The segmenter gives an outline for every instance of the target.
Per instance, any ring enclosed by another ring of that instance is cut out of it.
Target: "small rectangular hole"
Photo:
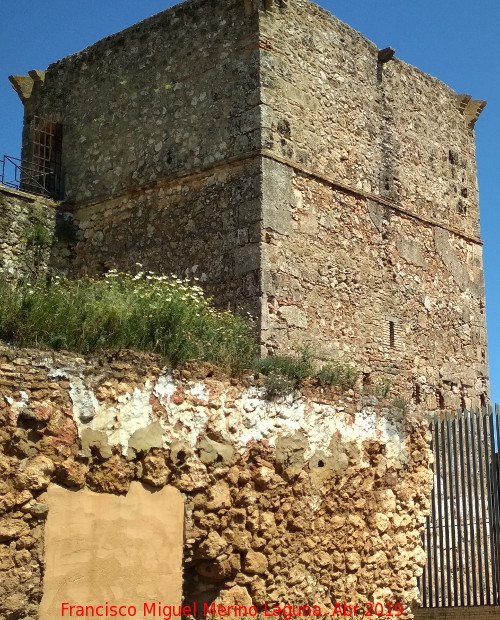
[[[440,410],[444,410],[445,406],[445,402],[443,392],[442,394],[441,390],[437,389],[436,392],[436,396],[437,406]]]
[[[414,395],[413,393],[414,400],[417,405],[421,404],[421,389],[419,384],[415,382],[414,387]]]
[[[389,321],[389,344],[391,348],[395,348],[395,325],[393,321]]]

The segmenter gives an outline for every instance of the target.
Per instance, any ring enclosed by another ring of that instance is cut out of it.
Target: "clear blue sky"
[[[500,403],[500,270],[496,256],[497,232],[500,228],[500,215],[497,207],[495,183],[500,167],[500,0],[409,0],[322,0],[320,4],[340,19],[361,32],[381,48],[390,46],[395,48],[397,57],[438,78],[459,93],[470,94],[476,99],[486,99],[488,103],[476,126],[482,232],[486,281],[490,371],[493,400]],[[32,69],[43,70],[52,62],[84,48],[100,39],[176,4],[167,0],[36,0],[2,0],[2,18],[0,26],[0,154],[19,156],[22,121],[22,105],[7,79],[8,74],[25,74]]]

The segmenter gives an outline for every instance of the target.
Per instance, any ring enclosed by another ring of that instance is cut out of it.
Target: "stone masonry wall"
[[[55,204],[47,199],[33,196],[4,187],[0,185],[0,274],[7,279],[12,280],[32,278],[44,274],[50,260],[52,240],[56,225],[56,211]]]
[[[198,278],[220,307],[240,307],[256,316],[263,352],[276,353],[309,343],[325,357],[341,357],[362,367],[366,383],[394,383],[400,395],[429,410],[479,406],[489,397],[481,249],[473,125],[483,106],[458,95],[437,80],[396,59],[380,63],[376,46],[317,6],[305,0],[257,3],[244,0],[188,1],[51,66],[43,77],[33,78],[32,94],[25,98],[25,153],[29,154],[33,115],[63,123],[62,163],[68,209],[77,227],[77,242],[68,256],[66,247],[54,246],[53,261],[61,266],[61,251],[67,256],[65,268],[69,275],[133,269],[137,261],[154,271]]]
[[[281,193],[288,200],[279,228],[268,225],[262,250],[263,280],[262,338],[270,351],[297,349],[306,342],[324,358],[342,358],[357,365],[363,373],[365,385],[391,383],[399,394],[427,412],[441,409],[456,410],[462,407],[476,409],[485,404],[489,396],[484,292],[481,245],[460,235],[389,208],[365,197],[339,189],[327,182],[293,170],[286,165],[269,160],[264,173],[284,188]]]
[[[391,199],[413,212],[457,229],[471,236],[479,237],[479,213],[473,125],[461,106],[462,98],[436,79],[397,59],[379,65],[377,47],[360,34],[338,20],[326,11],[306,0],[287,1],[286,9],[260,13],[261,59],[260,63],[263,145],[271,154],[310,168],[317,173],[333,177],[349,187]]]
[[[404,604],[403,620],[412,618],[411,606],[417,598],[416,579],[425,560],[419,535],[429,508],[431,479],[426,422],[400,408],[349,392],[345,395],[321,393],[309,386],[281,401],[266,401],[259,376],[228,380],[209,365],[187,367],[175,373],[163,368],[155,356],[123,352],[113,357],[83,360],[73,355],[1,348],[0,356],[0,572],[0,619],[37,618],[44,567],[44,523],[48,507],[38,499],[51,482],[75,490],[85,488],[101,493],[124,494],[135,479],[151,489],[170,485],[182,491],[185,501],[184,604],[197,603],[197,617],[203,616],[203,603],[254,605],[260,615],[277,605],[318,605],[331,614],[336,603],[359,604],[375,601]]]
[[[316,5],[302,0],[293,0],[283,9],[259,13],[263,171],[262,297],[261,340],[270,353],[300,348],[305,341],[326,358],[338,357],[359,364],[366,384],[392,384],[395,392],[427,411],[481,407],[488,399],[485,305],[473,128],[474,121],[462,106],[463,99],[437,80],[400,61],[379,62],[376,46]]]
[[[77,240],[67,267],[73,276],[106,272],[110,268],[134,272],[138,261],[147,270],[190,278],[198,278],[206,293],[213,295],[218,306],[222,308],[241,308],[257,317],[260,307],[260,290],[261,169],[258,159],[213,168],[209,171],[157,183],[148,189],[135,191],[104,201],[77,207],[71,213],[77,232]],[[61,254],[60,244],[54,246],[54,263]]]
[[[166,176],[194,171],[231,157],[239,156],[259,146],[257,13],[245,12],[245,2],[238,0],[190,0],[51,65],[47,70],[43,81],[35,81],[30,97],[25,102],[25,125],[23,143],[23,158],[30,160],[34,115],[61,123],[63,132],[62,161],[65,200],[72,202],[111,196]]]

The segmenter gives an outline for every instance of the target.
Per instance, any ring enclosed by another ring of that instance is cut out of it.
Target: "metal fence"
[[[33,194],[53,198],[57,198],[59,193],[58,180],[53,169],[49,167],[43,167],[26,163],[20,159],[5,155],[0,160],[0,184],[15,189],[27,192]]]
[[[500,577],[499,573],[500,555],[500,463],[497,439],[500,435],[498,408],[494,411],[484,409],[479,413],[461,412],[455,417],[436,416],[430,423],[434,456],[434,487],[432,493],[431,515],[427,520],[424,542],[427,558],[420,583],[423,607],[464,607],[486,605],[500,605]]]

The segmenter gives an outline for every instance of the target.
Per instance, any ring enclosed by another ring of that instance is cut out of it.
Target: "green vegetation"
[[[343,391],[354,387],[360,373],[352,366],[346,363],[336,362],[330,362],[332,363],[325,364],[316,375],[322,386],[338,387]]]
[[[280,375],[294,381],[296,385],[305,378],[313,376],[314,372],[313,367],[313,358],[310,349],[306,348],[301,350],[298,356],[274,356],[262,359],[255,360],[253,364],[253,369],[267,376],[274,375]]]
[[[298,386],[298,381],[277,371],[271,371],[266,377],[264,386],[265,388],[266,395],[269,399],[273,399],[285,396],[292,393]]]
[[[368,391],[376,397],[380,399],[387,399],[389,396],[393,386],[392,381],[386,380],[381,384],[372,385]]]
[[[296,356],[276,356],[254,361],[253,367],[256,371],[266,375],[265,386],[267,395],[271,398],[287,395],[299,386],[300,382],[307,378],[314,379],[323,387],[337,388],[341,391],[353,388],[359,375],[358,371],[351,365],[339,362],[330,362],[324,365],[317,373],[314,369],[314,358],[310,349],[305,348]]]
[[[21,237],[29,248],[35,248],[41,250],[50,246],[52,242],[52,237],[49,219],[46,211],[42,206],[35,204],[29,216],[29,223],[25,226],[21,232]]]
[[[399,398],[391,400],[391,406],[394,408],[398,409],[402,412],[400,413],[406,414],[408,411],[408,404],[406,400]]]
[[[48,285],[43,282],[21,285],[15,288],[5,282],[0,282],[0,338],[21,346],[44,347],[87,353],[98,351],[113,351],[126,348],[159,353],[164,359],[173,365],[178,365],[190,360],[206,361],[214,363],[229,371],[238,372],[250,366],[256,353],[251,320],[231,313],[216,311],[198,286],[191,286],[185,281],[176,278],[140,272],[135,275],[111,271],[101,279],[91,278],[72,280],[57,278]]]
[[[215,310],[211,300],[204,297],[202,289],[174,276],[158,276],[151,272],[140,272],[135,275],[111,271],[102,278],[85,278],[78,280],[56,278],[51,282],[20,283],[16,286],[0,279],[0,338],[16,345],[68,350],[86,354],[94,352],[113,352],[124,348],[159,353],[167,363],[177,366],[189,361],[204,361],[213,363],[230,372],[237,373],[250,367],[266,376],[264,385],[269,399],[291,393],[303,380],[312,379],[315,385],[345,390],[354,387],[359,374],[352,366],[338,362],[326,363],[318,372],[311,350],[306,347],[297,354],[256,359],[257,344],[252,333],[253,323],[249,318]]]
[[[39,274],[40,266],[45,262],[48,249],[52,245],[53,239],[53,232],[51,226],[49,214],[46,208],[39,204],[34,204],[31,209],[26,226],[22,229],[20,236],[25,244],[25,254],[24,252],[25,263],[31,278],[36,278]]]

